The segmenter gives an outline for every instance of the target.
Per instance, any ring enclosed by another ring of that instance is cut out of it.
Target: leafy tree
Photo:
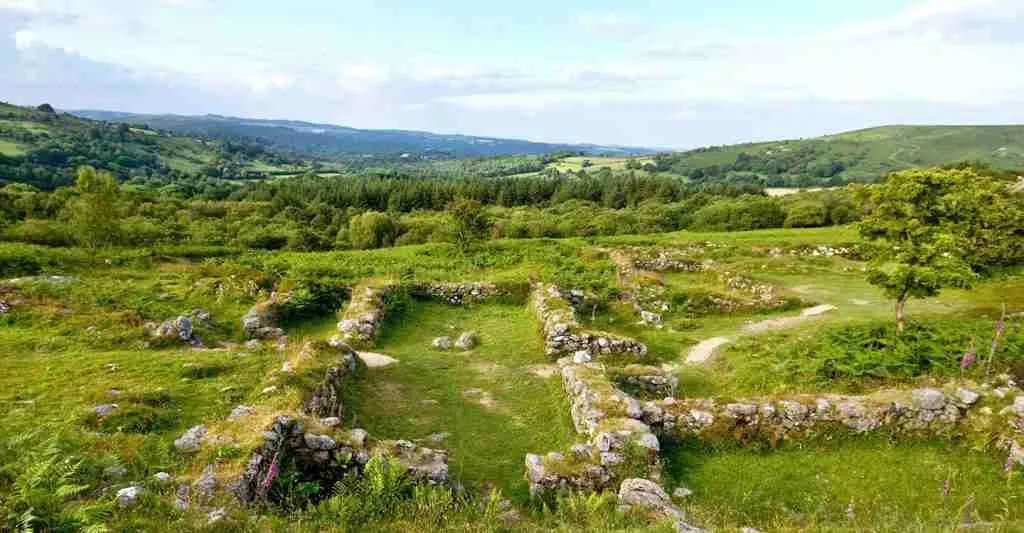
[[[119,201],[119,185],[116,179],[111,173],[97,170],[90,166],[79,167],[74,188],[79,197],[69,204],[70,219],[78,240],[82,245],[91,248],[118,243],[120,224]]]
[[[904,308],[908,299],[935,296],[945,287],[967,287],[977,278],[975,270],[1002,261],[1013,245],[1006,249],[1000,239],[1015,240],[1020,246],[1021,224],[1019,202],[1011,198],[1006,186],[993,178],[979,175],[972,170],[944,169],[925,169],[892,173],[883,183],[862,189],[862,195],[872,208],[858,225],[861,237],[874,247],[875,254],[868,276],[869,282],[880,287],[894,300],[897,329],[902,332],[905,323]]]
[[[378,248],[392,245],[400,232],[400,228],[398,224],[389,214],[375,211],[369,211],[351,218],[349,225],[348,237],[353,247],[360,249]]]
[[[449,203],[448,212],[452,220],[454,242],[461,252],[465,253],[478,241],[484,239],[490,225],[486,214],[480,202],[468,199],[460,199]]]

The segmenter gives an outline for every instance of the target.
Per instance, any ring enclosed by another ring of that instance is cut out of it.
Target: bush
[[[785,215],[776,200],[770,198],[747,195],[735,200],[719,201],[702,208],[695,212],[692,219],[692,229],[704,231],[741,231],[781,227],[785,219]]]
[[[813,201],[805,201],[792,204],[787,211],[784,227],[789,228],[820,227],[825,225],[827,216],[827,211],[824,203]]]
[[[400,229],[399,225],[389,214],[375,211],[371,211],[352,217],[349,223],[348,238],[354,248],[361,249],[368,249],[384,247],[393,245],[398,236]]]
[[[11,241],[52,246],[69,246],[73,244],[74,240],[69,226],[56,220],[28,219],[7,229],[3,235],[3,239]]]

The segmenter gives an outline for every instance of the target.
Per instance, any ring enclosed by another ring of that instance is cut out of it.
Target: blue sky
[[[48,101],[60,109],[95,108],[142,112],[215,113],[267,118],[293,118],[363,127],[418,129],[545,140],[678,147],[813,135],[889,123],[1024,123],[1024,37],[1024,0],[820,0],[618,1],[592,0],[489,2],[462,0],[407,1],[107,0],[0,0],[0,100],[26,104]]]

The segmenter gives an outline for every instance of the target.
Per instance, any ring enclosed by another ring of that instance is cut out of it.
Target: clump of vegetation
[[[753,392],[772,392],[793,388],[808,389],[836,387],[850,389],[870,388],[872,383],[912,380],[925,375],[950,378],[962,376],[966,369],[968,376],[984,378],[986,371],[983,364],[961,369],[961,358],[972,341],[987,346],[996,333],[991,320],[967,319],[910,322],[901,333],[894,325],[882,322],[828,327],[811,335],[792,337],[782,334],[742,339],[727,349],[727,353],[738,355],[727,359],[733,370],[738,387]],[[1024,359],[1024,333],[1020,321],[1006,325],[1005,334],[996,346],[997,356],[992,371],[1001,372],[1012,369]]]

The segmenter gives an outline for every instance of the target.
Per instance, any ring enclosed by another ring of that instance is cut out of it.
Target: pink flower
[[[977,359],[977,355],[975,345],[973,339],[971,344],[967,351],[964,355],[961,360],[960,365],[962,369],[966,369],[973,365]]]
[[[265,493],[268,492],[279,472],[278,456],[276,454],[268,469],[267,474],[261,485],[261,491]]]

